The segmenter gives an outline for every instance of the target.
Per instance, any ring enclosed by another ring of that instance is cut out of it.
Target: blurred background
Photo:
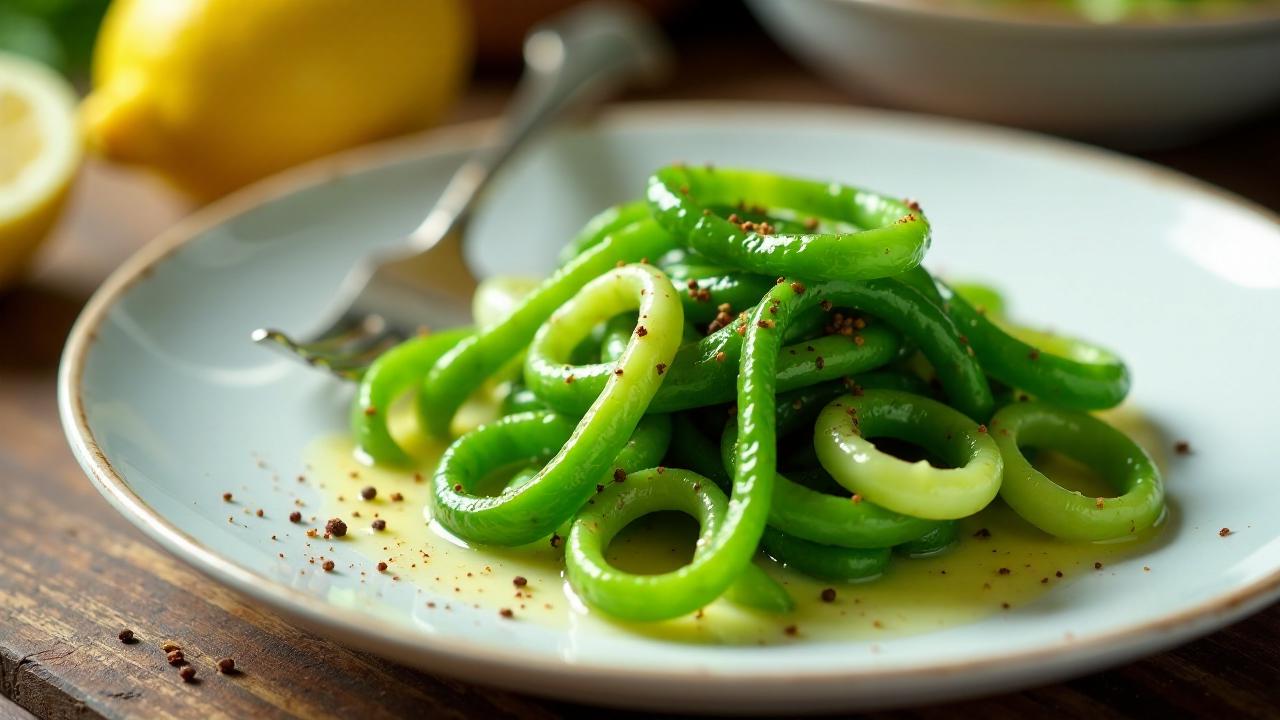
[[[576,3],[572,0],[262,0],[0,0],[0,288],[28,287],[0,300],[0,313],[14,313],[61,287],[70,313],[123,257],[194,208],[289,166],[366,142],[500,113],[521,71],[521,40],[535,23]],[[662,26],[677,51],[677,68],[666,85],[631,92],[624,100],[748,100],[899,108],[1019,126],[1109,146],[1185,170],[1272,207],[1280,206],[1280,187],[1271,168],[1280,156],[1280,0],[637,0]]]

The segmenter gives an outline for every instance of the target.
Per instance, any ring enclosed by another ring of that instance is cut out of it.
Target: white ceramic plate
[[[489,608],[443,615],[423,612],[422,589],[383,578],[364,584],[352,573],[307,573],[302,555],[267,537],[296,534],[258,463],[292,473],[310,440],[343,429],[349,388],[248,343],[248,330],[263,324],[297,329],[314,320],[352,259],[407,232],[483,128],[467,127],[320,162],[210,207],[148,246],[107,281],[75,326],[60,370],[60,407],[72,448],[96,485],[121,512],[170,551],[238,591],[323,634],[429,670],[544,695],[635,707],[750,712],[838,709],[927,702],[1041,683],[1123,662],[1208,632],[1270,603],[1280,588],[1280,506],[1271,429],[1280,422],[1274,360],[1280,353],[1280,228],[1274,215],[1207,186],[1164,170],[1092,149],[1017,133],[903,115],[814,108],[720,104],[640,106],[611,112],[595,124],[555,136],[510,170],[473,226],[471,258],[481,273],[547,271],[558,246],[597,208],[640,193],[648,171],[673,160],[740,164],[853,182],[922,200],[936,226],[932,268],[992,279],[1008,290],[1020,315],[1075,330],[1123,352],[1136,378],[1131,401],[1171,438],[1188,438],[1196,452],[1172,464],[1167,480],[1175,519],[1165,539],[1140,556],[1056,587],[1039,601],[967,626],[875,643],[814,639],[768,648],[685,645],[575,624],[559,629],[502,620]],[[266,519],[228,518],[224,489],[233,489],[242,506],[272,508]],[[340,545],[332,555],[341,564],[358,561]]]

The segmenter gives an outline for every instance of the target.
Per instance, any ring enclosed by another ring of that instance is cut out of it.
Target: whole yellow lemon
[[[92,92],[82,105],[82,120],[90,146],[112,159],[148,166],[191,194],[212,198],[296,163],[368,141],[425,127],[439,118],[457,96],[470,65],[471,29],[466,0],[116,0],[107,13],[95,48]]]

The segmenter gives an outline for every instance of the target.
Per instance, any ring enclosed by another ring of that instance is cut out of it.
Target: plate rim
[[[381,166],[482,144],[497,122],[486,118],[364,146],[314,160],[255,183],[197,210],[140,247],[103,282],[83,308],[70,332],[59,366],[57,381],[59,414],[69,445],[86,475],[114,508],[167,551],[214,580],[320,633],[420,668],[542,695],[555,694],[545,682],[564,680],[625,683],[632,696],[654,682],[680,691],[664,699],[704,697],[749,685],[760,695],[785,685],[798,692],[835,683],[904,681],[928,676],[975,674],[1011,666],[1048,675],[1062,676],[1104,666],[1107,659],[1124,660],[1214,631],[1280,597],[1280,563],[1269,573],[1189,608],[1100,634],[1081,635],[1028,649],[969,659],[857,670],[792,671],[784,668],[723,672],[628,668],[621,664],[593,665],[563,658],[545,663],[522,651],[504,650],[458,637],[444,638],[421,632],[405,633],[403,625],[357,610],[339,607],[234,562],[184,531],[148,505],[100,449],[87,420],[82,381],[87,358],[100,326],[119,299],[173,253],[231,218],[315,185]],[[975,136],[1043,155],[1071,155],[1145,181],[1166,183],[1227,202],[1280,228],[1280,213],[1214,185],[1152,162],[1077,142],[1004,127],[903,112],[807,103],[731,101],[661,101],[616,104],[600,112],[593,126],[685,125],[709,118],[728,119],[745,114],[799,115],[853,131],[866,124],[908,126],[928,134]],[[581,687],[579,697],[597,698],[610,687]],[[965,694],[960,688],[947,696]]]
[[[1280,30],[1280,9],[1272,7],[1249,8],[1224,17],[1161,19],[1129,19],[1110,22],[1093,21],[1077,13],[1046,17],[1023,11],[1012,11],[979,7],[960,7],[942,3],[936,4],[914,0],[828,0],[843,5],[859,5],[883,12],[919,20],[942,21],[1016,32],[1036,32],[1043,35],[1057,34],[1074,39],[1088,36],[1119,41],[1137,40],[1142,41],[1187,40],[1267,35]]]

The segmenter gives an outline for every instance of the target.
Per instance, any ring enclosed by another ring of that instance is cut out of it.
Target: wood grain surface
[[[132,717],[359,717],[551,718],[595,716],[598,710],[527,698],[427,675],[337,645],[297,629],[207,579],[157,548],[110,508],[87,481],[67,450],[56,414],[54,387],[56,362],[67,331],[88,294],[123,257],[190,209],[184,201],[138,173],[91,164],[80,181],[67,218],[29,283],[0,296],[0,720],[35,716],[59,718]],[[1103,717],[1280,717],[1280,607],[1273,608],[1208,638],[1143,661],[1054,686],[958,704],[876,716],[934,718],[958,715],[1016,719],[1047,715]],[[682,54],[680,79],[659,97],[850,102],[848,98],[802,72],[748,24],[737,23],[711,38],[677,27]],[[1275,117],[1191,148],[1157,154],[1151,158],[1232,189],[1271,208],[1280,208],[1280,130]],[[458,110],[458,119],[494,114],[509,84],[498,78],[481,81]],[[159,646],[168,639],[179,643],[197,672],[197,683],[183,683]],[[740,46],[745,36],[751,43],[733,78],[720,76],[717,62]],[[226,677],[215,672],[216,660],[233,656],[241,672]],[[140,641],[125,645],[116,636],[123,627],[132,629]]]
[[[7,699],[0,696],[0,720],[32,720],[35,716]]]

